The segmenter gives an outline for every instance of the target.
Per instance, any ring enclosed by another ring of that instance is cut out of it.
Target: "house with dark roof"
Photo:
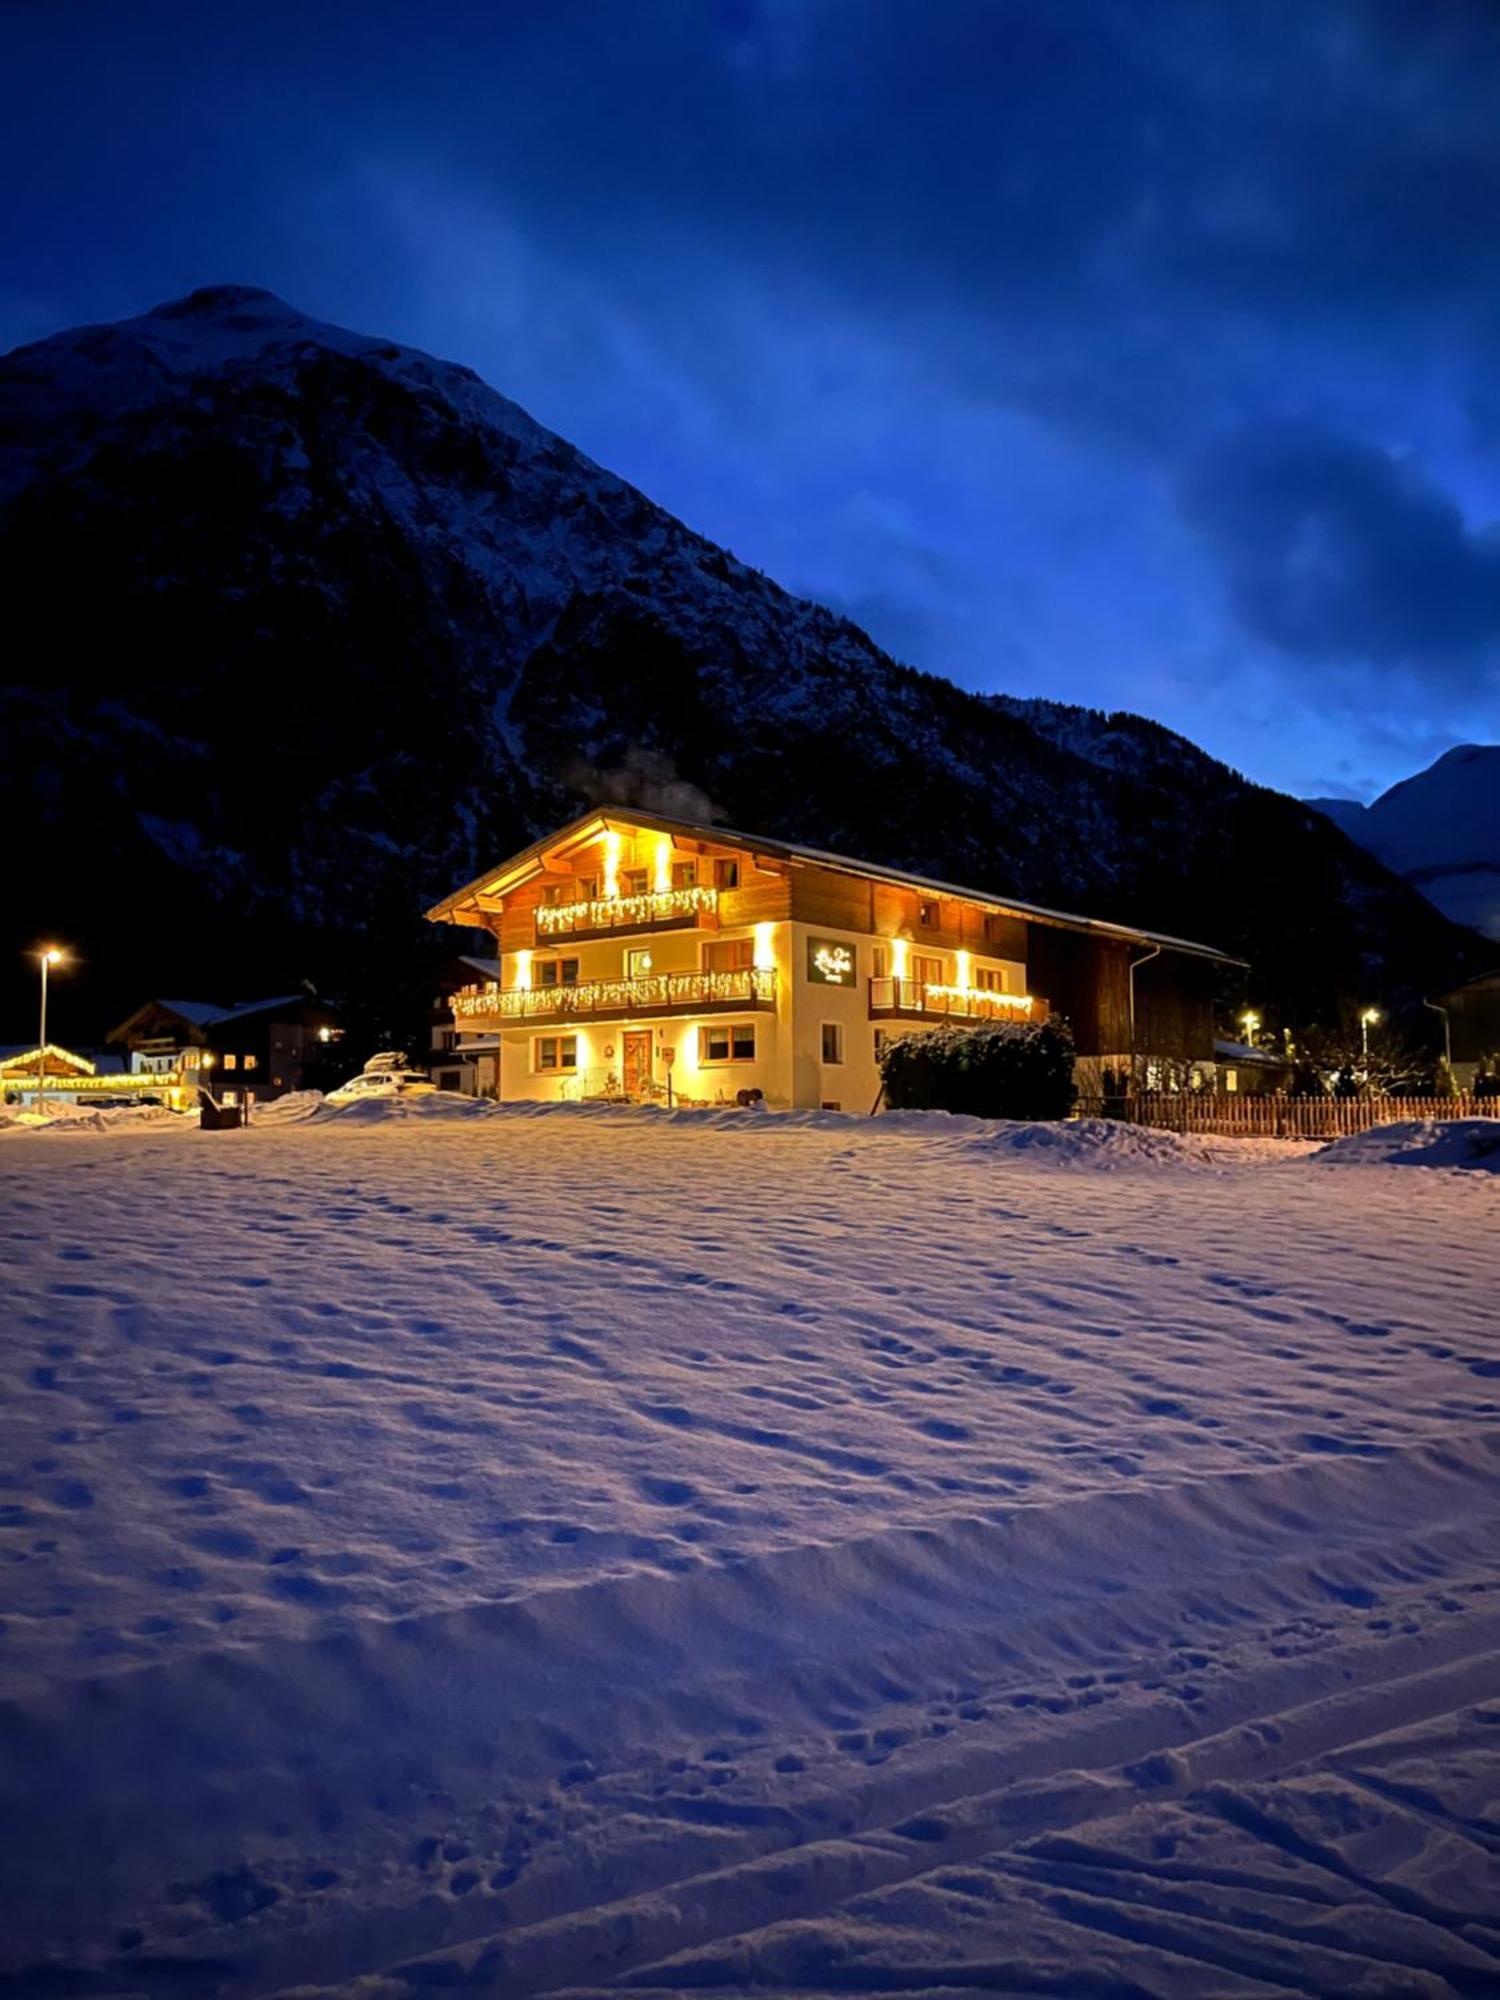
[[[210,1087],[221,1101],[231,1105],[264,1102],[294,1090],[323,1086],[329,1079],[332,1058],[342,1034],[338,1010],[305,987],[293,993],[231,1006],[197,1000],[149,1000],[112,1031],[106,1041],[125,1050],[133,1073],[173,1072]]]
[[[455,1028],[499,1040],[499,1094],[506,1099],[605,1095],[714,1104],[756,1089],[772,1104],[869,1110],[879,1090],[877,1058],[883,1037],[958,1023],[1068,1019],[1080,1054],[1080,1087],[1088,1094],[1121,1082],[1148,1058],[1213,1064],[1215,980],[1236,961],[1209,945],[1058,910],[783,841],[613,806],[574,821],[444,898],[427,915],[481,933],[473,956],[498,959],[498,971],[453,993]]]

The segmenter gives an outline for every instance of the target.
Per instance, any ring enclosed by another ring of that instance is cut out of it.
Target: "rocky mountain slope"
[[[633,799],[1207,940],[1253,959],[1257,1001],[1317,1013],[1354,994],[1397,999],[1479,967],[1477,943],[1305,805],[1249,784],[1181,738],[1137,718],[981,697],[893,662],[850,622],[781,590],[591,462],[458,365],[309,320],[264,292],[219,287],[128,322],[62,333],[0,360],[0,561],[11,640],[0,699],[10,880],[5,915],[17,948],[60,932],[88,963],[58,994],[59,1030],[79,1035],[153,991],[235,996],[304,975],[358,999],[395,987],[443,944],[419,918],[426,902],[592,799]],[[0,997],[20,1033],[31,989],[23,980]]]
[[[1500,745],[1458,745],[1428,768],[1388,790],[1367,807],[1353,800],[1317,799],[1309,801],[1358,843],[1418,889],[1449,917],[1500,941]]]

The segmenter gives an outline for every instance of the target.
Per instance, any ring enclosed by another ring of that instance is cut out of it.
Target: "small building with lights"
[[[1500,967],[1469,981],[1431,1003],[1443,1017],[1454,1078],[1461,1090],[1472,1090],[1482,1081],[1500,1074]]]
[[[46,1046],[0,1048],[0,1105],[23,1110],[36,1108],[38,1101],[104,1108],[112,1105],[157,1103],[181,1109],[193,1089],[175,1069],[149,1073],[132,1071],[120,1056],[87,1057],[49,1042]]]
[[[794,844],[612,807],[574,821],[445,898],[427,913],[432,922],[463,925],[485,935],[474,956],[498,960],[498,971],[451,994],[454,1030],[498,1040],[498,1091],[503,1100],[614,1097],[699,1104],[732,1103],[756,1091],[771,1105],[869,1111],[880,1089],[877,1059],[884,1038],[946,1024],[1067,1018],[1078,1046],[1080,1088],[1086,1095],[1119,1087],[1144,1057],[1213,1064],[1215,978],[1233,959],[1207,945],[1056,911]]]
[[[296,993],[232,1006],[199,1001],[157,1000],[147,1001],[108,1035],[107,1042],[125,1050],[133,1073],[177,1072],[193,1084],[209,1087],[221,1102],[232,1106],[268,1101],[294,1090],[324,1086],[332,1080],[333,1060],[342,1031],[337,1010],[304,988]]]

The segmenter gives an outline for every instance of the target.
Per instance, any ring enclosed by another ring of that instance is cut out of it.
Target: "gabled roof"
[[[479,918],[481,894],[500,895],[541,871],[543,857],[553,850],[584,844],[613,827],[635,828],[750,850],[777,860],[814,865],[863,878],[872,878],[917,891],[977,904],[991,911],[1128,942],[1141,943],[1235,965],[1245,963],[1213,947],[1134,926],[1059,911],[991,891],[980,890],[795,843],[776,840],[722,826],[685,822],[630,808],[613,807],[596,810],[568,824],[465,885],[426,912],[432,922],[464,921],[454,913],[466,906]]]
[[[16,1077],[36,1076],[40,1066],[38,1059],[44,1052],[35,1044],[0,1047],[0,1072]],[[49,1075],[61,1074],[66,1069],[79,1076],[96,1074],[96,1066],[92,1061],[51,1043],[45,1045],[46,1070]]]

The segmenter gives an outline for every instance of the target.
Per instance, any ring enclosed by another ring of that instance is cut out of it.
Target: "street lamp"
[[[48,980],[50,969],[63,962],[64,955],[58,947],[50,946],[41,949],[38,954],[40,966],[40,1007],[38,1053],[38,1076],[35,1108],[39,1113],[43,1111],[46,1074]]]
[[[1367,1070],[1369,1055],[1369,1030],[1371,1026],[1378,1023],[1382,1018],[1380,1010],[1372,1007],[1366,1007],[1359,1016],[1362,1035],[1362,1059]]]
[[[1247,1045],[1251,1047],[1255,1047],[1255,1037],[1262,1023],[1260,1014],[1252,1010],[1246,1010],[1240,1017],[1241,1024],[1245,1032]]]

